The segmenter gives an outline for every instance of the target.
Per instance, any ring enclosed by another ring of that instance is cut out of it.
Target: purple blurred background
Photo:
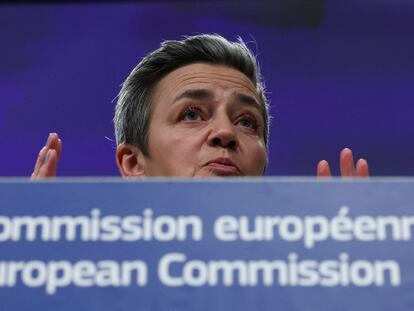
[[[30,176],[38,152],[51,131],[57,131],[63,140],[63,155],[59,165],[59,176],[118,176],[113,156],[115,149],[112,120],[115,98],[123,81],[142,56],[158,47],[161,40],[202,33],[219,33],[233,41],[239,34],[258,55],[272,106],[273,122],[270,143],[270,163],[266,175],[314,175],[317,160],[326,159],[333,163],[334,172],[338,171],[338,153],[342,147],[352,147],[356,156],[369,159],[372,174],[377,176],[414,175],[414,167],[411,162],[414,158],[414,104],[414,0],[338,1],[297,1],[126,2],[52,3],[0,4],[0,176]]]

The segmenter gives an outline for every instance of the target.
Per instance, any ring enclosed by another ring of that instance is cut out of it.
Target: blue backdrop
[[[257,52],[272,104],[273,122],[270,143],[270,162],[267,175],[313,175],[317,161],[324,158],[332,162],[336,171],[338,151],[345,146],[353,148],[357,156],[368,158],[373,175],[414,175],[414,149],[412,145],[414,130],[412,125],[414,90],[414,2],[401,0],[363,1],[252,1],[170,2],[58,3],[0,5],[0,176],[29,176],[37,154],[51,131],[58,131],[64,142],[64,152],[59,168],[59,175],[118,175],[114,162],[114,151],[112,119],[115,98],[124,79],[145,54],[157,48],[162,39],[177,39],[184,35],[215,32],[234,40],[239,34]]]

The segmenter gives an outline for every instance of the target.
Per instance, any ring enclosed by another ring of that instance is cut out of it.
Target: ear
[[[132,145],[128,144],[122,144],[117,147],[116,154],[116,163],[120,172],[123,177],[136,177],[140,178],[145,177],[144,165],[145,163],[145,157],[137,146]]]

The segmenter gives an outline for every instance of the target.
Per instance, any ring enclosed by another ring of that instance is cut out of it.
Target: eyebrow
[[[256,108],[260,110],[262,109],[262,107],[259,103],[254,97],[239,93],[234,93],[233,96],[235,97],[236,101],[242,103],[243,105],[250,106]]]
[[[187,98],[199,100],[206,99],[212,99],[214,98],[214,94],[211,90],[205,89],[191,89],[193,90],[188,90],[182,93],[175,98],[173,102],[176,102],[182,99]],[[260,111],[262,107],[254,97],[239,93],[236,92],[232,94],[232,96],[236,101],[244,105],[253,107],[259,109]]]
[[[212,99],[214,98],[214,94],[212,91],[205,89],[191,89],[193,90],[188,90],[182,93],[175,98],[173,102],[176,102],[182,99],[187,98],[199,100],[204,99]]]

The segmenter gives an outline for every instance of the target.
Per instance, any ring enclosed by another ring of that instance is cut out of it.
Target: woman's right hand
[[[31,176],[31,179],[38,179],[52,177],[56,177],[57,167],[57,163],[60,157],[62,149],[62,141],[58,137],[57,133],[50,133],[46,144],[40,151],[35,165],[34,170]]]

